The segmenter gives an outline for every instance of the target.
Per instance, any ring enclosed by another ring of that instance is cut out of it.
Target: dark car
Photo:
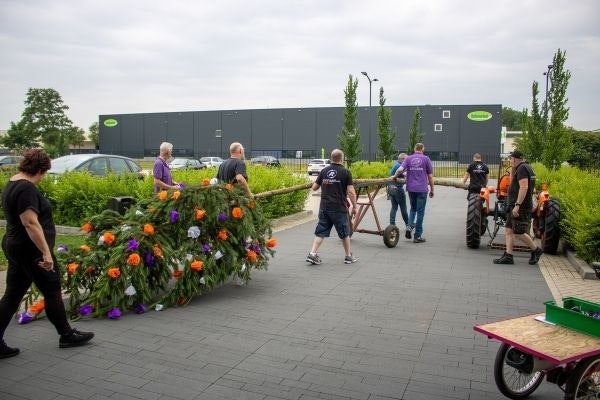
[[[148,172],[144,170],[133,160],[127,157],[115,155],[93,154],[77,154],[60,157],[51,161],[51,169],[47,172],[51,175],[60,175],[70,171],[75,171],[88,172],[92,175],[97,176],[105,176],[109,173],[120,174],[128,174],[126,173],[136,174],[141,178],[148,175]]]
[[[254,165],[261,165],[273,167],[280,167],[281,165],[280,161],[275,157],[273,156],[260,156],[251,159],[251,163]]]
[[[184,158],[174,158],[169,164],[170,169],[174,170],[175,169],[204,169],[208,167],[200,161],[196,159]]]
[[[2,155],[4,156],[0,156],[0,167],[9,167],[16,166],[20,163],[23,158],[22,156],[6,155]]]

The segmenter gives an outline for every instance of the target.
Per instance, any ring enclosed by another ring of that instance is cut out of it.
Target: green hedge
[[[153,193],[153,177],[147,177],[139,180],[136,176],[122,176],[94,177],[84,172],[71,172],[56,178],[49,176],[42,181],[39,186],[40,191],[50,200],[54,211],[54,220],[57,225],[80,226],[89,218],[106,210],[108,201],[111,197],[130,196],[138,201],[150,198]],[[295,175],[285,168],[271,168],[248,165],[249,187],[254,194],[309,182],[305,175]],[[277,218],[303,210],[308,193],[306,189],[289,194],[276,196],[258,200],[267,218]],[[203,180],[215,177],[216,169],[197,170],[173,170],[173,180],[190,185],[199,185]],[[16,169],[0,171],[0,192],[10,177],[15,173]],[[4,217],[0,208],[0,218]]]

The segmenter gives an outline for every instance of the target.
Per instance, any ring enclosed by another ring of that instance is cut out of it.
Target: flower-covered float
[[[271,237],[272,231],[270,223],[262,214],[259,206],[240,189],[229,184],[217,184],[204,180],[200,186],[190,186],[181,190],[161,191],[153,198],[139,203],[121,215],[109,209],[89,220],[81,229],[88,234],[86,243],[77,249],[58,245],[57,257],[65,274],[64,289],[68,298],[67,307],[72,318],[88,315],[116,319],[129,310],[141,314],[150,308],[159,310],[169,306],[186,305],[194,296],[202,294],[223,283],[232,276],[247,282],[253,269],[266,269],[269,258],[273,256],[276,240]]]

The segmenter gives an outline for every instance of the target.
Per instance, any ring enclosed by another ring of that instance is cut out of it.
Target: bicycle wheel
[[[517,400],[526,398],[536,390],[542,382],[545,375],[544,372],[540,371],[529,373],[525,372],[513,367],[507,363],[507,357],[512,349],[513,357],[521,355],[528,356],[515,348],[507,344],[503,343],[497,353],[494,365],[494,376],[496,384],[502,394],[509,398]]]
[[[600,356],[595,356],[580,360],[566,383],[564,400],[573,400],[596,399],[600,398]]]

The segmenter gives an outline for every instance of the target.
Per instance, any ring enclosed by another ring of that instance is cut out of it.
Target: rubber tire
[[[473,194],[468,197],[468,206],[466,222],[466,243],[468,248],[479,249],[483,222],[482,224],[482,203],[479,195]]]
[[[400,232],[396,225],[388,225],[385,229],[383,235],[383,239],[384,243],[388,248],[392,248],[396,246],[399,240],[400,234]]]
[[[600,356],[593,356],[579,361],[567,381],[565,388],[565,393],[564,400],[575,400],[577,397],[578,393],[577,393],[580,388],[582,380],[588,376],[589,376],[591,368],[595,368],[598,370],[594,373],[600,375]],[[597,391],[589,393],[599,395],[600,391]],[[584,393],[579,393],[580,395]]]
[[[516,391],[508,387],[504,377],[504,372],[505,368],[512,370],[514,374],[520,374],[518,370],[508,365],[505,360],[507,353],[512,346],[505,343],[503,343],[500,347],[497,353],[494,364],[494,378],[498,389],[506,397],[517,400],[524,399],[531,395],[539,386],[543,381],[545,373],[541,371],[531,374],[532,378],[527,382],[530,386],[526,390]]]
[[[542,247],[544,253],[552,254],[556,254],[558,248],[560,236],[560,203],[555,199],[550,199],[545,206],[544,219],[545,217],[544,232],[541,239]]]

